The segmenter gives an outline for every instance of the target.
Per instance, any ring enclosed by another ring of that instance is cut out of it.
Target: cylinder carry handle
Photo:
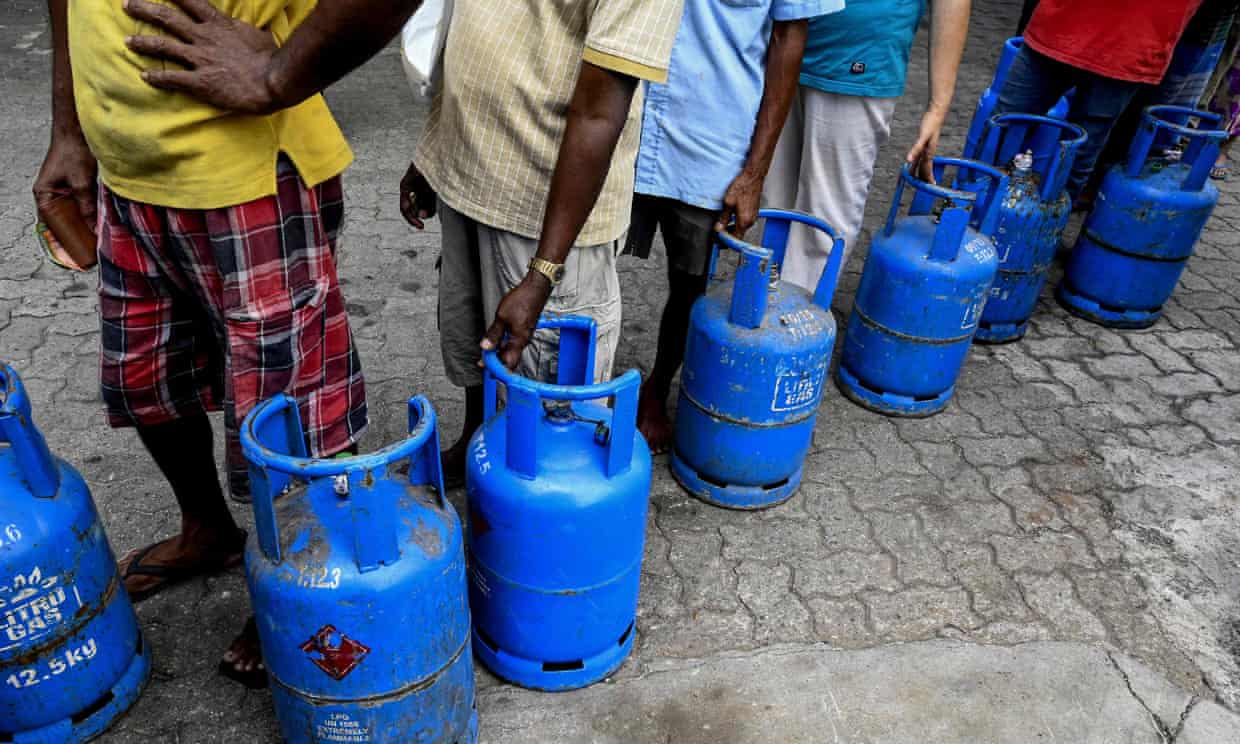
[[[843,268],[844,240],[831,225],[818,217],[794,210],[768,208],[759,211],[759,217],[765,221],[761,244],[773,252],[777,266],[782,266],[791,229],[792,223],[799,223],[826,234],[833,243],[827,262],[819,278],[812,301],[823,309],[829,311],[838,283],[839,276]]]
[[[1181,159],[1190,166],[1189,173],[1181,184],[1181,191],[1199,191],[1205,186],[1209,173],[1217,159],[1221,143],[1229,136],[1226,130],[1217,128],[1221,121],[1221,115],[1184,106],[1154,105],[1146,108],[1143,113],[1140,129],[1129,150],[1124,169],[1128,178],[1136,178],[1144,167],[1158,136],[1164,133],[1188,139],[1191,143]],[[1198,118],[1199,125],[1193,128],[1175,120],[1186,121],[1190,118]]]
[[[630,370],[608,382],[593,384],[596,337],[596,325],[592,318],[571,315],[557,316],[544,315],[538,322],[538,329],[560,330],[560,349],[556,384],[540,382],[523,377],[508,369],[494,350],[484,352],[484,409],[488,418],[498,413],[497,385],[502,383],[506,390],[506,464],[511,471],[526,479],[537,477],[538,461],[537,431],[541,418],[547,414],[542,401],[574,402],[614,398],[608,435],[602,444],[607,448],[606,475],[612,477],[624,472],[631,466],[636,428],[637,399],[642,377],[636,370]]]
[[[57,495],[60,485],[59,467],[55,458],[51,453],[42,434],[33,424],[31,403],[20,377],[10,365],[0,362],[0,442],[8,442],[15,455],[19,475],[31,493],[38,498],[52,498]]]
[[[729,322],[740,327],[754,329],[760,327],[768,305],[772,275],[777,273],[784,260],[792,223],[800,223],[824,233],[832,240],[832,248],[815,290],[813,302],[829,312],[842,267],[844,241],[828,223],[814,216],[793,210],[768,208],[760,210],[758,216],[764,223],[761,246],[750,244],[724,231],[718,231],[712,253],[710,274],[714,273],[718,250],[721,246],[736,251],[740,257],[733,284],[729,316]]]
[[[1081,126],[1047,116],[1028,114],[1003,114],[992,117],[987,121],[985,142],[980,160],[988,164],[1001,167],[1010,162],[1020,152],[1032,150],[1034,154],[1034,168],[1041,180],[1039,198],[1044,202],[1052,202],[1058,199],[1066,187],[1078,150],[1087,141],[1087,134]]]
[[[376,452],[344,458],[307,458],[306,443],[296,400],[283,393],[257,405],[244,420],[241,431],[242,448],[249,463],[256,527],[260,548],[269,559],[278,564],[282,559],[274,500],[293,482],[333,478],[339,495],[350,501],[356,563],[361,573],[398,562],[401,554],[395,503],[390,493],[385,495],[373,487],[376,482],[396,473],[393,466],[409,458],[408,483],[433,486],[440,508],[446,508],[436,413],[425,396],[413,396],[408,403],[409,437]]]
[[[924,181],[913,174],[908,163],[903,166],[884,231],[885,236],[891,236],[902,207],[902,198],[905,186],[910,186],[917,192],[908,207],[908,214],[913,216],[930,214],[936,200],[944,200],[945,204],[927,256],[932,260],[947,262],[956,260],[968,228],[971,224],[984,235],[993,235],[997,222],[1000,199],[996,197],[1007,192],[1008,177],[996,168],[977,161],[958,158],[936,157],[933,161],[933,172],[936,180],[941,182],[947,166],[957,167],[958,178],[967,175],[972,183],[979,176],[986,179],[987,184],[980,192],[960,190]]]

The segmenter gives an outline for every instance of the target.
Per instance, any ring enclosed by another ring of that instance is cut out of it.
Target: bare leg
[[[705,292],[707,278],[698,276],[669,267],[669,295],[662,314],[654,367],[641,389],[638,412],[638,428],[646,438],[653,453],[658,454],[668,451],[672,443],[673,431],[667,409],[667,401],[673,380],[682,363],[689,330],[690,314],[694,303]]]
[[[484,422],[484,406],[483,385],[465,387],[466,401],[465,419],[461,434],[457,442],[442,453],[442,461],[446,487],[457,487],[463,484],[469,444],[474,433]]]

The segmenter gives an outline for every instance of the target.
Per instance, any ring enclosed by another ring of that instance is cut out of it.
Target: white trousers
[[[897,98],[878,98],[836,94],[801,85],[774,154],[771,168],[764,186],[763,202],[766,207],[795,209],[823,219],[845,240],[845,263],[860,232],[878,150],[887,142]],[[831,249],[831,241],[817,231],[800,226],[793,226],[780,278],[812,291],[816,288]]]

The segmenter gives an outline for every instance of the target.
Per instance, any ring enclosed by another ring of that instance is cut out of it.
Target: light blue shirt
[[[763,91],[766,57],[773,22],[815,17],[843,9],[845,0],[685,0],[684,16],[673,49],[667,83],[647,85],[642,122],[641,143],[636,165],[636,192],[670,198],[705,209],[721,209],[724,192],[741,169],[747,157]]]

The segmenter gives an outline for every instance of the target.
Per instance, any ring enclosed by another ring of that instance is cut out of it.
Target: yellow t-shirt
[[[351,151],[321,95],[268,117],[227,113],[182,94],[155,89],[141,79],[142,71],[166,63],[132,53],[123,43],[127,35],[156,34],[155,29],[126,15],[121,0],[71,0],[69,4],[69,42],[77,110],[88,144],[99,162],[101,179],[113,191],[126,198],[145,203],[181,209],[211,209],[238,205],[276,193],[276,161],[280,151],[287,154],[309,187],[341,173],[353,159]],[[313,8],[316,0],[212,0],[218,10],[259,27],[269,27],[278,44],[283,42]]]

